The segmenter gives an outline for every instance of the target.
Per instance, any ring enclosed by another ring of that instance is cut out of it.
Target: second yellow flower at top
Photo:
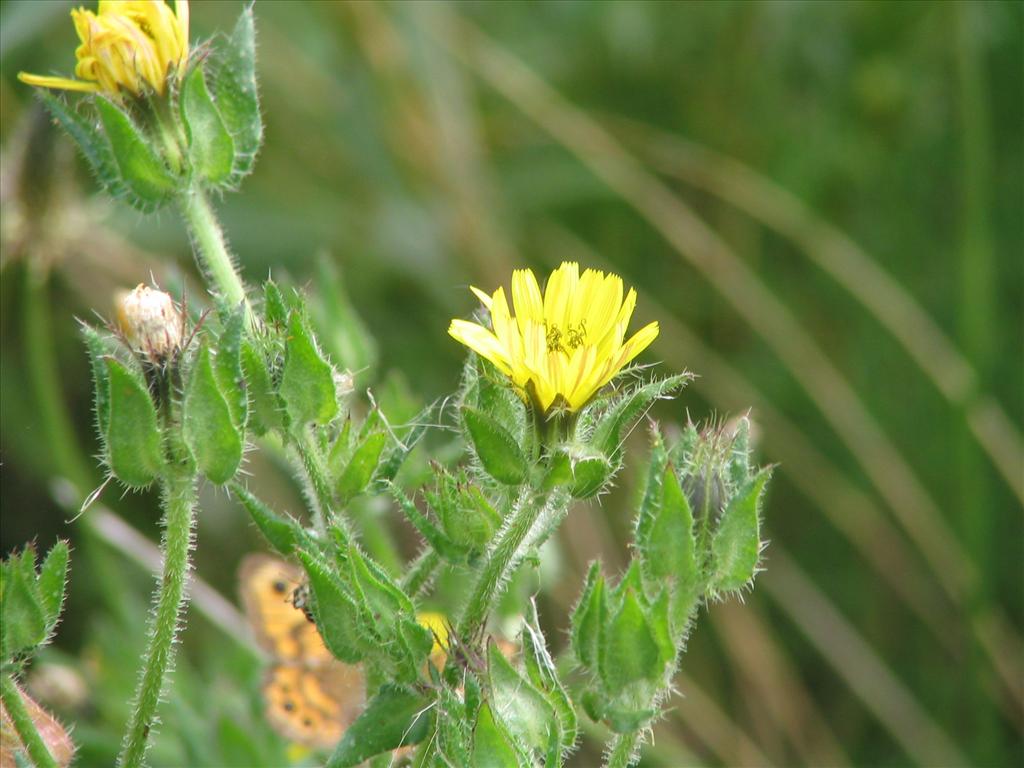
[[[118,99],[124,91],[138,97],[147,87],[160,94],[165,94],[167,79],[173,70],[180,77],[184,72],[188,54],[189,8],[187,0],[176,0],[174,12],[163,0],[101,0],[96,13],[80,8],[70,11],[81,43],[76,50],[76,79],[19,73],[19,79],[28,84],[42,87],[89,92],[101,92]]]

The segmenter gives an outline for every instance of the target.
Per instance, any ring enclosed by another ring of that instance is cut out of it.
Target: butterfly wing
[[[330,748],[337,744],[344,732],[362,710],[364,698],[364,681],[361,669],[336,660],[327,649],[315,626],[296,604],[295,591],[303,582],[303,573],[299,567],[269,555],[251,554],[243,560],[239,573],[242,603],[259,643],[275,660],[264,678],[263,691],[267,721],[284,737],[314,748]]]
[[[326,749],[335,746],[362,709],[364,679],[359,668],[336,662],[331,664],[312,666],[284,664],[275,665],[268,670],[263,687],[267,719],[275,729],[285,737],[310,747]]]
[[[265,651],[275,658],[283,661],[297,663],[326,663],[333,660],[314,624],[310,622],[302,611],[296,609],[292,601],[292,593],[302,582],[303,576],[300,568],[283,560],[262,554],[250,554],[242,562],[239,575],[242,602],[258,641]]]

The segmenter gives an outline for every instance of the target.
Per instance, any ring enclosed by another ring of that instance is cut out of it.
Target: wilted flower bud
[[[117,313],[120,329],[133,349],[143,354],[153,362],[161,362],[175,355],[180,349],[183,338],[183,315],[169,294],[140,284],[133,291],[123,294],[118,301]]]

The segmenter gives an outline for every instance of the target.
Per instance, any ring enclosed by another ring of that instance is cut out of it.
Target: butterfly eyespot
[[[303,719],[303,725],[307,727],[307,728],[311,727],[313,723],[311,719],[307,717]]]
[[[287,590],[287,585],[282,581],[278,580],[273,583],[273,587],[274,591],[280,594],[284,594]]]
[[[289,700],[283,701],[283,707],[285,710],[290,712],[295,710],[295,706],[293,702]]]

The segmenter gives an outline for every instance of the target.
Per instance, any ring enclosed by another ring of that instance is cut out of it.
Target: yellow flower
[[[124,90],[138,97],[147,85],[161,95],[165,93],[167,77],[173,69],[180,78],[184,71],[188,55],[189,8],[187,0],[176,0],[174,13],[163,0],[100,0],[97,13],[79,8],[70,12],[81,43],[76,50],[76,79],[19,73],[18,78],[24,83],[43,87],[88,92],[103,92],[118,99]]]
[[[656,338],[659,331],[658,324],[653,321],[624,342],[625,333],[636,302],[636,292],[631,288],[623,301],[623,282],[619,276],[589,269],[580,276],[578,263],[564,262],[549,277],[543,296],[534,273],[530,269],[514,271],[511,286],[515,316],[511,314],[504,290],[501,286],[490,296],[476,288],[471,288],[490,312],[491,328],[459,319],[452,320],[449,330],[451,336],[490,361],[511,380],[524,397],[531,397],[543,413],[558,402],[575,412]]]

